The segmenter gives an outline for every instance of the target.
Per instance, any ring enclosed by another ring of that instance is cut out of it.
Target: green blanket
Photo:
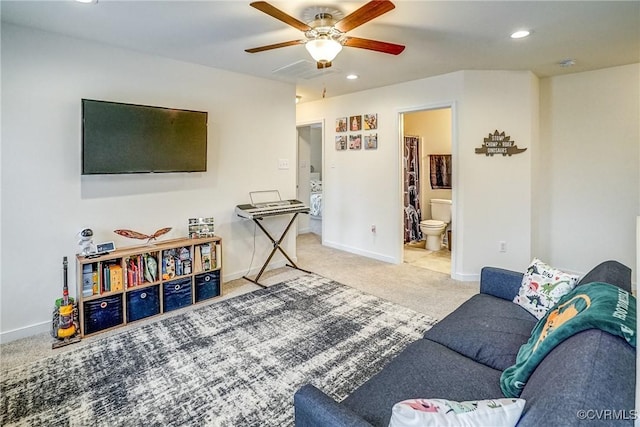
[[[611,334],[623,337],[631,346],[636,347],[636,298],[625,291],[613,285],[596,282],[578,286],[561,298],[558,302],[535,326],[527,343],[521,346],[516,359],[516,364],[506,369],[501,376],[500,385],[505,397],[519,397],[527,381],[537,366],[552,349],[564,340],[575,334],[588,329],[600,329]]]

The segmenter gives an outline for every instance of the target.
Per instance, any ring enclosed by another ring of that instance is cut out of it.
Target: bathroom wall
[[[431,212],[429,202],[432,198],[452,199],[452,190],[448,189],[432,189],[430,183],[429,154],[451,154],[451,135],[452,131],[451,122],[451,108],[445,108],[408,113],[404,114],[404,135],[419,136],[421,140],[420,153],[421,158],[420,169],[420,201],[421,205],[422,219],[427,219],[431,218]]]

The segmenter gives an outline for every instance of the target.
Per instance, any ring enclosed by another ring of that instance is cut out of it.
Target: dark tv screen
[[[207,147],[207,127],[208,113],[204,112],[94,100],[82,99],[82,175],[103,174],[149,173],[200,172],[206,171]]]

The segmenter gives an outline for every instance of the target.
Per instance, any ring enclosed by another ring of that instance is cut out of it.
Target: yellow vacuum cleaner
[[[52,330],[52,336],[57,339],[52,345],[53,349],[68,345],[80,341],[77,304],[74,302],[73,298],[69,298],[68,291],[68,264],[66,255],[63,259],[64,280],[63,285],[63,297],[56,300],[53,313]]]

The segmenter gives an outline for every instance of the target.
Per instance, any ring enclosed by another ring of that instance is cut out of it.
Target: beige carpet
[[[453,280],[446,274],[408,264],[394,265],[322,246],[320,236],[311,233],[297,236],[297,263],[300,267],[355,288],[407,307],[419,312],[441,319],[479,291],[478,282],[461,282]],[[62,352],[71,351],[109,334],[118,333],[122,328],[84,339],[82,342],[55,350],[51,349],[52,338],[47,332],[9,343],[0,345],[0,364],[3,370]],[[223,284],[223,297],[214,299],[211,303],[258,289],[258,286],[243,279],[237,279]],[[291,268],[285,267],[263,273],[260,282],[266,285],[275,284],[304,273]],[[191,308],[188,307],[163,316],[173,316]],[[137,327],[144,322],[137,322],[129,327]],[[158,320],[157,316],[145,322],[152,322]]]

